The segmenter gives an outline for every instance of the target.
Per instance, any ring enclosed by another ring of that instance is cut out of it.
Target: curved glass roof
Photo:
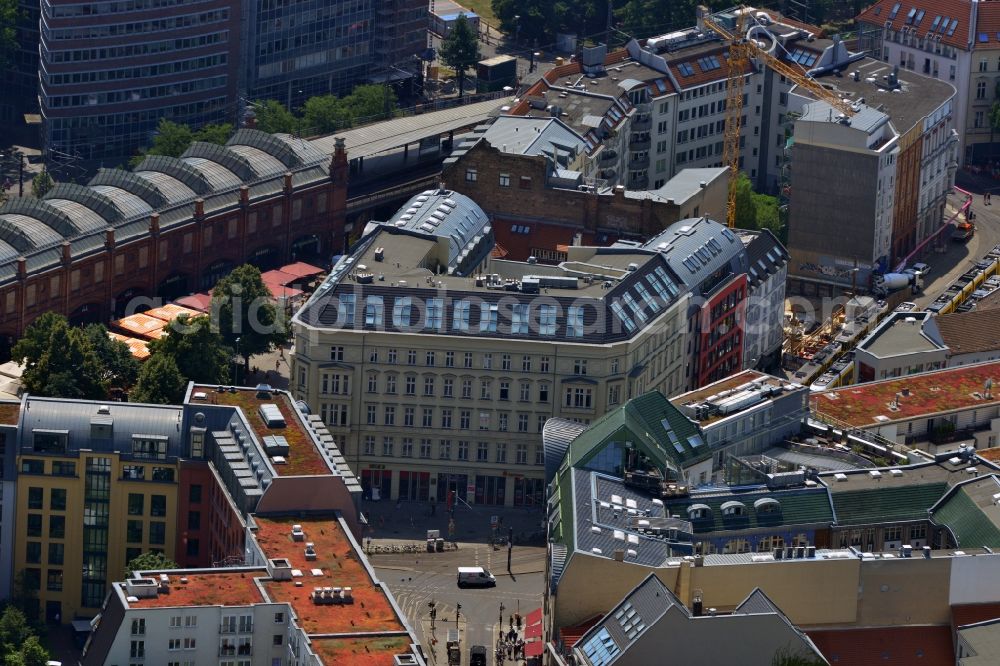
[[[224,166],[218,163],[205,158],[197,157],[184,157],[180,160],[198,170],[208,182],[212,190],[218,190],[227,189],[240,186],[244,181],[236,174]]]
[[[278,175],[286,172],[288,168],[282,161],[273,156],[268,154],[257,148],[245,145],[229,145],[228,149],[233,152],[247,158],[257,177]]]
[[[29,249],[62,244],[64,239],[63,235],[40,220],[20,214],[2,214],[0,218],[10,222],[24,234],[30,244]],[[5,236],[4,240],[11,240]]]
[[[44,199],[46,203],[58,209],[70,217],[79,234],[100,231],[112,224],[90,208],[78,202],[64,199]]]
[[[18,250],[8,243],[6,241],[0,240],[0,262],[4,263],[17,258],[21,254]],[[2,230],[0,230],[0,234],[3,234]]]
[[[227,143],[227,147],[232,148],[239,146],[253,147],[266,154],[275,157],[287,167],[301,166],[303,162],[302,158],[289,143],[276,136],[254,129],[243,128],[237,131]]]
[[[137,171],[136,175],[147,180],[167,199],[168,203],[173,204],[181,203],[189,201],[197,196],[194,190],[189,187],[179,180],[165,173],[157,171]]]
[[[125,219],[132,219],[141,216],[149,215],[153,211],[153,207],[142,198],[124,189],[109,185],[91,185],[90,188],[107,197],[114,202],[115,206],[121,210]]]

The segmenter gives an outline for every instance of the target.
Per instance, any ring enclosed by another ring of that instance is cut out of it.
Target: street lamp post
[[[520,15],[514,15],[515,25],[515,47],[519,46],[519,34],[521,26],[520,21]]]
[[[502,626],[503,613],[505,609],[505,607],[502,601],[501,601],[499,605],[499,624]]]
[[[240,342],[241,338],[237,337],[235,340],[236,348],[236,355],[234,361],[234,366],[233,381],[234,385],[239,385],[238,376],[238,371],[240,355]]]

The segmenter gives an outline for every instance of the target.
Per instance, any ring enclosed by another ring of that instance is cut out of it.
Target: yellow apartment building
[[[93,403],[30,397],[26,400],[16,463],[18,472],[16,533],[18,538],[14,555],[14,575],[37,598],[39,614],[50,622],[66,622],[78,616],[92,617],[100,608],[110,583],[123,577],[128,560],[146,551],[158,551],[175,560],[178,465],[181,443],[181,407]]]

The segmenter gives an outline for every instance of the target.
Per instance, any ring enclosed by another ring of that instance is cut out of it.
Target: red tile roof
[[[303,262],[297,262],[283,266],[279,269],[281,272],[290,274],[300,278],[317,276],[323,273],[323,269]]]
[[[954,652],[951,628],[947,626],[908,626],[859,629],[805,631],[832,666],[912,666],[916,664],[935,666],[954,663]]]
[[[861,13],[857,18],[858,22],[883,27],[887,21],[891,23],[891,28],[895,30],[913,26],[906,22],[911,9],[923,10],[924,14],[919,24],[914,27],[917,37],[925,37],[931,30],[935,17],[948,18],[949,27],[952,20],[959,21],[953,35],[948,35],[947,29],[942,30],[940,24],[933,34],[940,36],[941,42],[961,49],[969,49],[971,6],[969,0],[880,0]],[[899,8],[894,17],[890,18],[893,7],[898,4]],[[990,4],[980,2],[979,7]]]
[[[303,576],[284,581],[268,581],[263,583],[268,596],[272,601],[289,603],[295,611],[300,626],[309,634],[325,634],[406,631],[382,588],[374,582],[361,560],[363,556],[358,553],[338,522],[332,520],[282,519],[269,519],[257,516],[255,538],[268,559],[284,558],[288,560],[292,568],[302,571]],[[347,605],[316,605],[311,599],[314,587],[351,587],[355,603]],[[306,535],[304,541],[292,541],[291,526],[299,523]],[[317,560],[306,560],[304,550],[305,542],[313,542],[317,555]],[[314,576],[310,573],[313,568],[322,570],[323,576]],[[295,581],[302,582],[301,588],[295,585]]]
[[[155,597],[142,598],[127,603],[132,608],[156,608],[190,606],[212,606],[216,605],[235,606],[264,602],[265,600],[255,582],[255,578],[267,576],[266,569],[255,571],[233,572],[200,570],[192,573],[173,571],[164,571],[170,578],[169,592],[159,594]],[[124,583],[115,583],[127,596]],[[159,580],[159,572],[152,576]],[[185,578],[188,582],[182,583],[181,578]]]
[[[145,338],[150,340],[159,338],[163,336],[166,322],[160,319],[146,315],[141,313],[137,313],[112,322],[112,326],[125,332],[133,334],[137,337]]]
[[[977,20],[974,49],[996,49],[1000,44],[1000,2],[979,2],[977,10]],[[987,41],[981,41],[981,34],[986,34]]]
[[[668,66],[675,79],[682,89],[697,87],[711,82],[727,80],[729,70],[728,62],[725,57],[728,53],[728,46],[721,45],[716,49],[702,51],[692,54],[690,58],[679,58],[670,62]],[[699,61],[714,56],[720,67],[704,70]],[[692,68],[692,74],[684,75],[681,70],[681,64],[686,64]],[[753,66],[748,63],[746,72],[751,74]]]
[[[148,345],[149,341],[123,335],[109,330],[108,334],[111,339],[120,341],[124,343],[128,346],[130,354],[138,360],[144,360],[150,356]]]
[[[211,296],[206,293],[198,293],[176,299],[175,303],[180,305],[186,307],[204,312],[208,312],[211,306]]]

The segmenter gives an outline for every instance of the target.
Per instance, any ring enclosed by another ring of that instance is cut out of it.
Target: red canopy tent
[[[323,269],[317,267],[303,262],[297,262],[280,267],[279,270],[284,273],[290,274],[298,278],[312,277],[324,273]]]
[[[280,286],[291,284],[300,278],[296,276],[279,270],[270,270],[261,274],[262,281],[266,284],[270,285],[272,284]]]
[[[304,292],[293,287],[286,286],[265,282],[272,295],[276,300],[284,298],[293,298],[302,295]]]
[[[211,295],[204,293],[197,293],[175,299],[174,303],[178,305],[203,312],[208,312],[211,307]]]

